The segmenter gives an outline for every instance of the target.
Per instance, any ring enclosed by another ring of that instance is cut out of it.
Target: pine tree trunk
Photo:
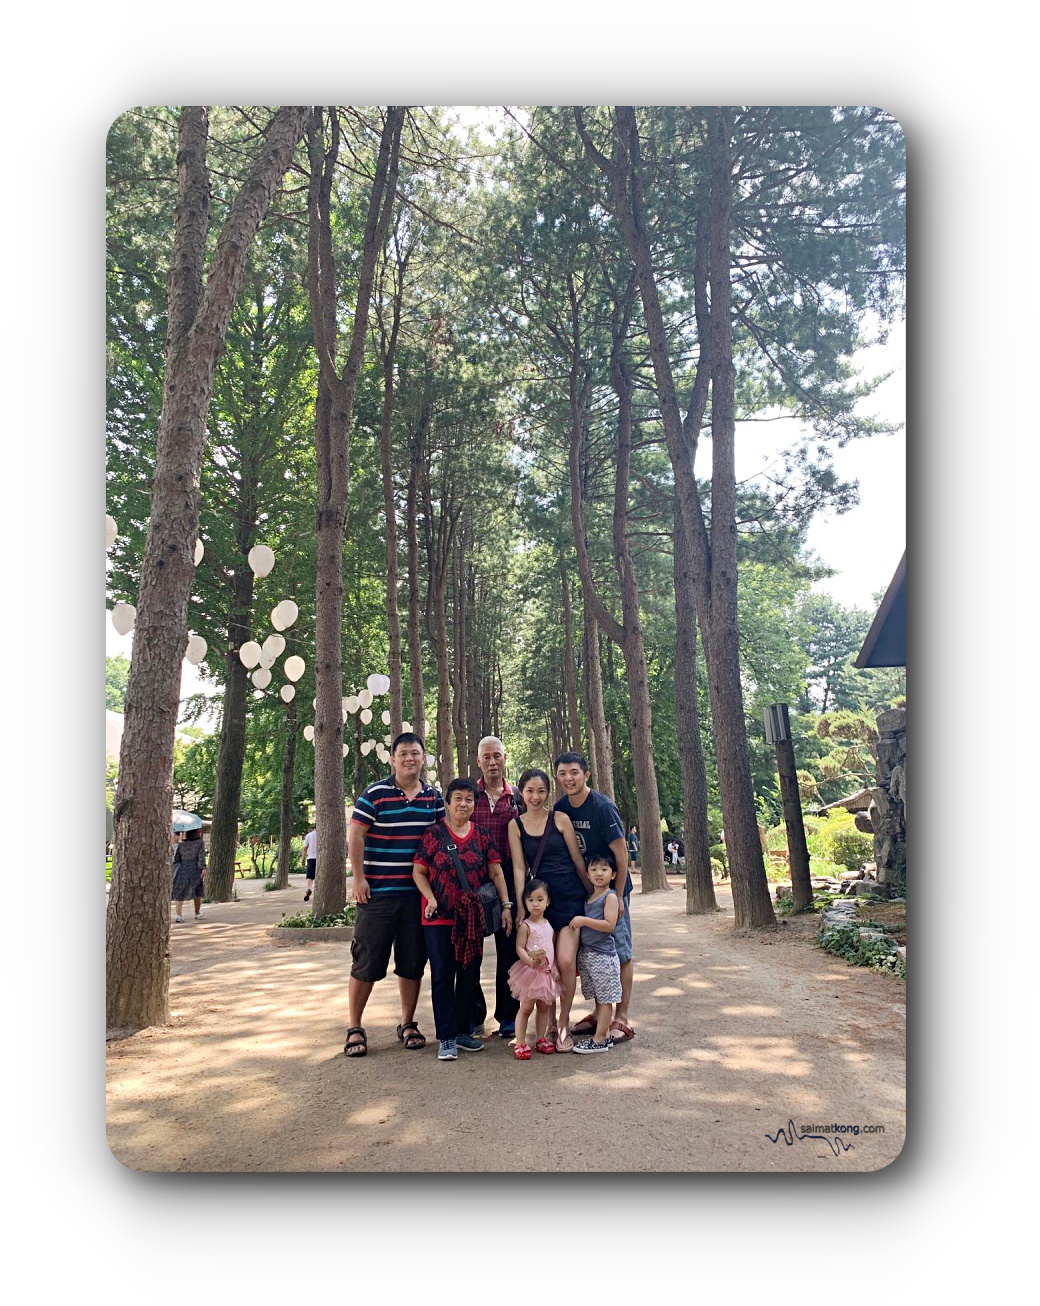
[[[602,679],[599,648],[599,628],[587,604],[584,610],[584,629],[587,684],[587,709],[590,738],[594,751],[595,764],[592,770],[592,786],[614,801],[613,766],[603,702]]]
[[[298,723],[297,700],[295,695],[285,707],[285,717],[280,804],[280,824],[276,874],[273,883],[273,889],[278,890],[288,888],[291,863],[291,844],[295,822],[294,777]]]
[[[573,623],[569,581],[566,571],[561,568],[561,579],[563,606],[565,646],[565,673],[570,741],[568,746],[569,750],[581,751],[581,733],[574,654]]]
[[[677,735],[683,798],[683,836],[686,858],[686,914],[703,914],[717,911],[710,855],[710,838],[708,824],[708,787],[700,731],[698,703],[697,664],[696,592],[693,580],[693,565],[680,506],[676,500],[673,551],[673,565],[676,618],[675,683]]]
[[[411,694],[411,719],[413,728],[425,742],[427,733],[425,725],[426,715],[422,668],[422,649],[420,628],[421,606],[419,571],[418,500],[417,486],[418,474],[417,463],[413,462],[409,474],[407,491],[408,617],[407,629]]]
[[[239,658],[240,646],[252,638],[251,627],[254,575],[243,557],[233,577],[234,601],[229,630],[229,650],[226,660],[222,717],[216,769],[213,810],[207,870],[205,883],[208,900],[216,902],[230,901],[234,893],[235,864],[238,842],[240,804],[245,748],[249,672]]]
[[[182,660],[187,641],[187,607],[194,577],[193,553],[198,534],[201,462],[214,377],[234,305],[244,281],[248,251],[303,132],[304,108],[284,107],[275,114],[258,157],[229,210],[203,287],[209,202],[206,156],[208,121],[204,108],[190,107],[181,112],[178,146],[178,203],[168,286],[168,323],[163,402],[157,437],[150,521],[144,549],[114,812],[113,872],[106,919],[107,996],[106,1017],[109,1030],[129,1030],[165,1022],[168,1012],[170,890],[172,874],[172,768]]]
[[[402,644],[398,597],[398,542],[392,458],[392,423],[394,400],[394,369],[400,323],[400,294],[394,300],[392,325],[388,342],[381,337],[384,394],[380,444],[383,493],[387,570],[386,583],[386,601],[389,653],[389,689],[390,733],[393,739],[401,733],[403,716]]]

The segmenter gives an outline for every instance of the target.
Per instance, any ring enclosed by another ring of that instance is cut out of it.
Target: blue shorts
[[[629,876],[625,891],[623,896],[624,910],[618,921],[613,935],[620,963],[630,962],[632,958],[632,940],[630,907],[631,885],[631,877]]]

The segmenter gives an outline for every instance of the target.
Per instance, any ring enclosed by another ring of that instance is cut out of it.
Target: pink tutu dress
[[[519,959],[508,971],[509,990],[517,1000],[552,1001],[559,997],[562,991],[559,974],[554,958],[553,929],[548,920],[544,918],[538,923],[527,918],[529,932],[526,947],[528,952],[538,947],[545,951],[548,964],[545,968],[536,968]]]

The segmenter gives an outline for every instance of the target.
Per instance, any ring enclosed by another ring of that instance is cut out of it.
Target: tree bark
[[[297,700],[295,695],[285,707],[285,719],[280,802],[280,823],[277,865],[273,886],[276,890],[288,888],[291,862],[291,844],[295,822],[294,779],[298,724]]]
[[[332,238],[331,201],[339,148],[338,111],[332,110],[330,144],[323,148],[323,109],[312,110],[308,133],[311,174],[309,197],[308,283],[316,350],[320,371],[316,409],[318,496],[316,515],[317,559],[315,641],[316,708],[315,721],[315,800],[318,843],[313,912],[317,917],[340,912],[346,903],[346,835],[342,703],[343,542],[348,504],[351,421],[364,353],[377,256],[385,241],[394,202],[404,108],[391,106],[385,118],[367,208],[349,349],[342,373],[336,367],[336,274]]]
[[[407,626],[411,696],[411,718],[414,730],[427,742],[425,725],[426,715],[423,679],[421,634],[420,630],[421,606],[419,569],[418,500],[418,466],[414,458],[409,473],[407,492],[408,607],[408,621]]]
[[[561,566],[561,579],[563,606],[565,645],[565,671],[570,741],[567,749],[581,751],[581,733],[574,654],[573,625],[569,580],[566,571]]]
[[[397,260],[397,276],[392,297],[392,319],[388,333],[380,315],[377,337],[383,377],[383,404],[380,442],[387,566],[386,591],[390,688],[389,692],[390,734],[393,739],[401,733],[403,717],[402,644],[398,596],[398,541],[392,455],[392,423],[394,404],[394,373],[400,327],[403,283],[407,262],[407,257]]]
[[[693,565],[680,505],[676,493],[673,547],[673,569],[676,618],[675,685],[677,735],[683,798],[683,836],[686,858],[686,914],[702,914],[717,911],[710,855],[710,839],[708,825],[708,786],[701,739],[698,703],[696,593],[693,578]]]
[[[217,242],[208,276],[203,285],[209,201],[206,155],[208,124],[205,108],[191,107],[181,112],[178,147],[178,202],[168,287],[168,323],[163,401],[157,437],[150,522],[143,556],[114,815],[113,873],[106,920],[107,995],[106,1017],[109,1030],[137,1029],[167,1020],[169,964],[168,942],[172,856],[172,767],[182,659],[187,640],[187,608],[194,575],[193,552],[198,535],[200,470],[215,370],[224,346],[229,319],[244,280],[248,252],[303,131],[305,109],[285,106],[274,115],[263,146],[230,210]]]
[[[590,766],[593,787],[614,801],[614,788],[612,756],[608,738],[603,699],[599,646],[599,627],[587,603],[584,607],[584,627],[586,690],[586,708],[589,726]]]
[[[703,284],[697,286],[695,305],[701,354],[690,412],[699,409],[697,419],[683,423],[671,368],[668,340],[645,219],[639,139],[634,110],[617,106],[614,115],[623,162],[614,165],[596,147],[586,131],[580,109],[575,110],[577,126],[587,150],[610,182],[613,208],[635,263],[665,436],[694,562],[699,620],[704,641],[723,816],[726,827],[736,928],[776,928],[758,833],[747,745],[737,643],[734,421],[729,232],[732,178],[724,110],[709,111],[709,183],[706,211],[707,272],[699,239],[694,280],[707,278],[711,290],[710,311]],[[710,538],[694,472],[699,419],[706,403],[709,378],[712,398],[712,505]]]

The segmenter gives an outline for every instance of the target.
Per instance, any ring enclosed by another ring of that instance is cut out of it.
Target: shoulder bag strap
[[[446,825],[440,825],[442,845],[452,859],[462,891],[466,893],[473,892],[459,856],[457,848],[449,833]]]
[[[547,841],[551,826],[555,826],[555,812],[550,809],[543,834],[541,838],[533,867],[530,870],[528,878],[535,878]]]

